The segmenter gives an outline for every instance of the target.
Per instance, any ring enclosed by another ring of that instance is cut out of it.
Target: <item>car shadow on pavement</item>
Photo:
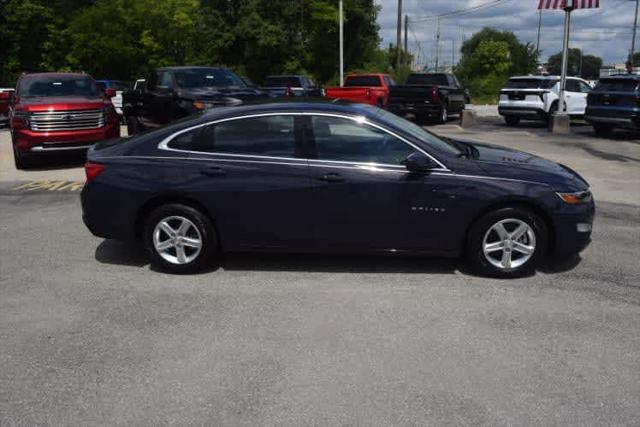
[[[112,240],[104,240],[96,247],[95,254],[95,258],[98,262],[106,264],[120,265],[138,267],[142,267],[149,264],[149,258],[147,253],[141,245],[135,242],[123,242]]]
[[[33,171],[43,171],[75,168],[82,167],[86,161],[86,156],[83,152],[82,154],[57,154],[45,156],[41,156],[33,159],[33,164],[26,169],[26,172]]]
[[[544,273],[549,274],[561,273],[570,271],[577,267],[582,261],[580,254],[576,254],[569,257],[558,259],[548,259],[538,267],[538,270]]]

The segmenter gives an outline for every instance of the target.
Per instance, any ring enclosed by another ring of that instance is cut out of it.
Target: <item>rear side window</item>
[[[281,116],[269,116],[232,120],[226,121],[192,130],[178,135],[168,143],[169,148],[191,151],[214,153],[295,158],[295,133],[294,116]]]
[[[348,77],[345,82],[344,86],[349,87],[367,86],[370,87],[377,87],[381,86],[380,78],[377,76],[354,76],[352,77]]]
[[[634,92],[638,85],[638,81],[634,79],[628,79],[619,78],[615,79],[601,79],[595,88],[595,90],[600,91],[606,91],[629,92]]]
[[[411,74],[407,80],[406,85],[429,85],[448,86],[449,82],[446,74]]]
[[[504,88],[507,89],[550,89],[554,87],[558,80],[554,79],[509,79]]]
[[[317,158],[323,160],[400,165],[410,154],[414,153],[415,149],[403,141],[383,131],[371,126],[348,119],[323,116],[313,116],[312,121]]]

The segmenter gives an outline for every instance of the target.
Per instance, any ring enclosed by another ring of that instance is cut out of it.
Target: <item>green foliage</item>
[[[586,79],[597,79],[599,76],[599,72],[602,67],[603,62],[601,58],[593,55],[584,55],[580,49],[576,48],[570,48],[569,51],[567,75],[580,76]],[[550,56],[548,63],[548,70],[550,74],[559,75],[561,74],[562,61],[562,51]]]
[[[20,71],[85,70],[97,78],[135,79],[144,76],[150,68],[165,65],[222,65],[230,67],[260,83],[266,75],[277,73],[308,73],[321,82],[338,79],[338,2],[333,0],[102,0],[6,0],[1,2],[0,38],[4,41],[0,47],[0,79],[12,81]],[[379,41],[376,19],[379,9],[372,0],[345,0],[345,67],[349,70],[371,68],[386,61],[386,53],[378,48]]]
[[[537,54],[534,46],[529,43],[521,43],[513,33],[508,31],[501,31],[491,28],[484,28],[463,44],[461,50],[461,60],[455,71],[457,76],[468,88],[471,94],[473,102],[483,103],[488,102],[494,102],[497,98],[499,90],[510,76],[532,73],[535,69],[537,64]]]

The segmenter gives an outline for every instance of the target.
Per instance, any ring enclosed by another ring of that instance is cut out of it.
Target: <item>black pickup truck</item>
[[[429,118],[435,118],[438,123],[446,123],[450,114],[459,114],[469,101],[469,96],[467,91],[459,82],[453,74],[443,73],[415,73],[410,75],[404,85],[391,86],[387,109],[397,115],[404,116],[408,113],[414,114],[418,122],[423,122]]]
[[[588,93],[587,100],[587,106],[585,112],[585,120],[593,126],[595,133],[601,136],[608,136],[614,128],[624,128],[636,130],[640,130],[640,75],[626,74],[601,78],[595,88]]]
[[[312,79],[303,75],[280,75],[278,76],[268,76],[260,90],[267,92],[270,98],[291,97],[323,97],[323,90],[315,84]]]
[[[263,91],[250,87],[238,76],[228,69],[217,67],[166,67],[153,70],[146,79],[146,84],[140,89],[126,92],[123,113],[127,125],[129,136],[148,128],[156,128],[205,109],[226,106],[238,105],[248,101],[257,100],[268,97]]]

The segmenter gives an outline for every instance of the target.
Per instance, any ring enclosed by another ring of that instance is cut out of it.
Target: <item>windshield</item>
[[[25,78],[20,82],[19,91],[21,97],[54,97],[77,96],[96,97],[100,95],[97,87],[93,79],[87,76],[39,76],[37,77]]]
[[[414,123],[409,121],[394,114],[378,109],[378,115],[386,122],[400,129],[431,147],[441,152],[456,156],[460,155],[462,152],[456,145],[449,141],[441,138],[427,131]]]
[[[267,77],[264,84],[265,87],[301,87],[300,79],[298,77],[276,76],[271,77]]]
[[[505,85],[505,89],[551,89],[559,81],[555,79],[509,79]]]
[[[352,77],[348,77],[345,82],[344,87],[356,87],[360,86],[365,87],[377,87],[381,86],[380,78],[377,76],[356,76]]]
[[[638,80],[633,79],[616,78],[618,79],[601,79],[594,90],[599,91],[607,91],[630,92],[634,92],[638,84]]]
[[[229,70],[216,68],[197,68],[193,69],[183,69],[175,71],[175,76],[178,87],[185,88],[220,87],[229,87],[233,86],[246,87],[247,85],[235,74]]]
[[[406,85],[432,85],[447,86],[449,85],[447,77],[445,74],[413,74],[409,76],[406,82]]]

